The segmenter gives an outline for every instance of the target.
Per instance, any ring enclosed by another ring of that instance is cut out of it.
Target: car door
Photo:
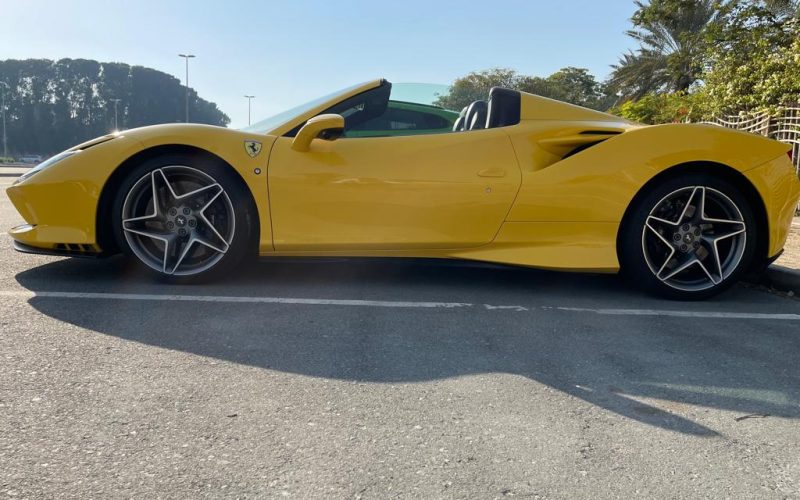
[[[493,239],[508,212],[520,185],[520,169],[508,136],[502,129],[484,129],[465,132],[387,137],[342,138],[334,141],[314,140],[309,151],[301,152],[291,149],[292,137],[279,137],[272,149],[268,170],[269,187],[275,249],[279,251],[298,250],[394,250],[460,248],[484,245]]]

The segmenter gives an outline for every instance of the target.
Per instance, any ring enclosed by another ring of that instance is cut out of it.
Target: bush
[[[691,94],[682,92],[663,94],[648,94],[637,100],[629,100],[612,110],[613,113],[629,120],[647,124],[676,123],[687,121],[697,121],[703,119],[707,114],[707,102],[705,92],[701,89]]]

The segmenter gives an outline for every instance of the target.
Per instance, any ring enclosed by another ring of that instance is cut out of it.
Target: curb
[[[759,283],[774,289],[786,292],[794,292],[795,295],[800,295],[800,270],[793,269],[777,265],[770,265],[763,274]]]

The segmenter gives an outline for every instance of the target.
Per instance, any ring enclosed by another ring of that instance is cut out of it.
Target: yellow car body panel
[[[511,263],[533,267],[556,270],[576,270],[606,273],[616,272],[619,268],[615,241],[619,223],[579,222],[505,222],[492,244],[484,247],[462,251],[452,255],[456,257],[500,263]]]
[[[178,145],[202,149],[219,157],[234,168],[246,184],[252,194],[260,216],[260,252],[272,251],[272,241],[267,184],[267,163],[274,136],[248,133],[209,126],[169,124],[133,129],[95,145],[90,141],[74,148],[78,153],[10,187],[7,193],[27,224],[9,231],[12,237],[28,245],[50,249],[59,244],[78,244],[97,245],[97,211],[101,192],[115,170],[126,160],[141,152],[160,146]],[[259,141],[263,147],[258,155],[251,157],[245,148],[245,140]]]
[[[272,231],[270,219],[270,202],[267,181],[268,162],[271,148],[276,140],[276,136],[250,133],[236,130],[222,129],[218,127],[199,125],[163,125],[133,130],[127,133],[131,138],[140,141],[144,149],[170,145],[182,145],[194,147],[210,152],[220,158],[233,167],[245,183],[251,193],[259,214],[259,226],[260,233],[259,252],[267,252],[272,250]],[[247,151],[245,141],[256,141],[262,146],[258,154],[253,156]]]
[[[333,141],[315,141],[310,152],[298,152],[291,149],[292,138],[279,138],[273,149],[269,173],[275,250],[336,250],[345,248],[396,250],[473,247],[490,243],[498,232],[512,204],[520,185],[520,169],[508,136],[502,129],[486,129],[469,133],[344,139]]]
[[[35,248],[50,249],[66,244],[98,250],[98,203],[116,170],[130,159],[155,148],[176,146],[196,148],[217,156],[234,169],[250,191],[259,214],[260,255],[328,255],[462,258],[556,269],[615,272],[619,267],[615,243],[621,221],[636,194],[655,176],[675,166],[717,164],[741,173],[759,194],[766,210],[769,238],[766,259],[782,249],[800,192],[800,184],[787,155],[789,146],[753,135],[702,125],[639,126],[614,116],[522,93],[519,125],[454,133],[312,140],[308,151],[294,151],[287,133],[341,100],[381,85],[379,79],[354,87],[261,134],[209,126],[176,124],[140,128],[97,139],[72,148],[78,152],[17,182],[7,190],[10,198],[27,223],[9,231],[15,240]],[[247,149],[247,140],[261,143],[258,153]]]
[[[62,160],[58,164],[43,170],[28,178],[24,176],[7,189],[7,194],[27,224],[10,230],[11,236],[22,243],[35,247],[50,249],[59,244],[73,244],[96,245],[96,228],[97,204],[103,187],[115,168],[126,158],[139,152],[143,147],[140,143],[129,138],[107,136],[105,141],[89,141],[70,149],[78,152]]]
[[[785,155],[757,167],[748,171],[744,174],[762,196],[767,214],[769,241],[768,256],[773,257],[779,254],[785,245],[800,196],[800,183],[791,164]]]
[[[542,159],[543,152],[538,142],[553,133],[552,125],[532,120],[523,123],[512,134],[512,140],[520,160],[523,176],[523,184],[518,198],[509,216],[508,221],[580,221],[619,222],[634,196],[646,182],[661,172],[674,166],[692,163],[716,163],[744,172],[782,156],[790,166],[786,154],[790,146],[751,134],[725,129],[711,125],[697,125],[681,124],[631,128],[580,153],[548,165],[548,161]],[[575,125],[564,123],[565,128]]]

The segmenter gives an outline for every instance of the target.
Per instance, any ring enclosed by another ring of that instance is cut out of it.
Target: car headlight
[[[38,172],[50,167],[62,160],[73,155],[81,152],[81,150],[68,150],[53,156],[45,161],[37,165],[19,177],[17,179],[14,184],[21,182],[29,178]]]

